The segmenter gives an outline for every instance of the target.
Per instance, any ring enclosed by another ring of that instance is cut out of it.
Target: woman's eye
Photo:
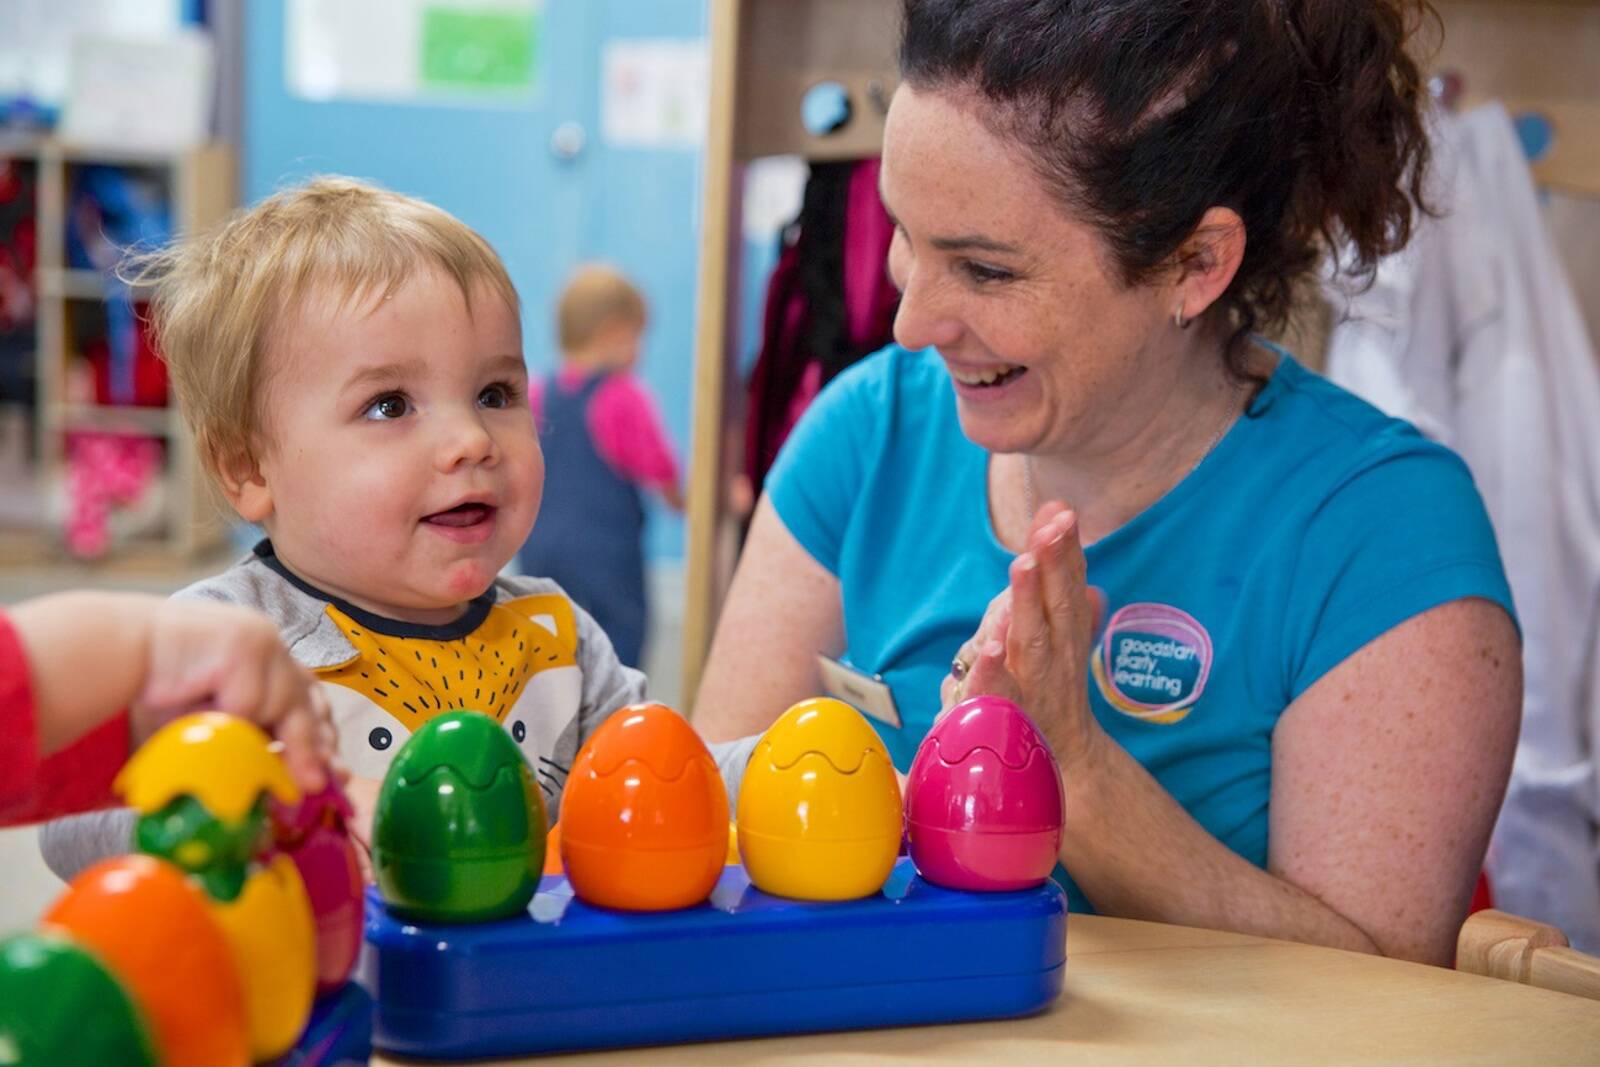
[[[379,421],[394,420],[402,417],[410,411],[409,402],[403,394],[391,393],[379,397],[372,401],[364,412],[364,417],[371,420]]]
[[[962,265],[962,269],[974,283],[983,284],[1011,280],[1015,276],[1008,271],[972,261],[965,261]]]

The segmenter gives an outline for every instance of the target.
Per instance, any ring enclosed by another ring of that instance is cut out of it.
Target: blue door
[[[643,39],[703,40],[707,28],[704,4],[695,0],[544,0],[540,15],[534,92],[507,104],[403,103],[305,99],[291,91],[286,79],[287,21],[282,0],[249,0],[245,32],[243,196],[251,203],[283,186],[317,173],[341,173],[368,179],[440,205],[482,233],[503,256],[523,301],[526,350],[534,374],[554,366],[553,307],[561,282],[577,262],[605,259],[624,269],[648,295],[652,315],[640,372],[654,391],[681,455],[687,456],[699,215],[700,150],[607,145],[600,132],[602,58],[608,42]],[[682,551],[682,524],[653,506],[646,551],[653,558],[679,558]],[[557,150],[558,132],[582,131],[583,145],[575,154]]]

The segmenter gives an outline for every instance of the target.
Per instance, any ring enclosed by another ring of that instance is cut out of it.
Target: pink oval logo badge
[[[1091,659],[1091,672],[1105,700],[1120,713],[1148,722],[1170,724],[1183,720],[1200,697],[1206,685],[1214,652],[1209,634],[1196,619],[1176,607],[1154,603],[1138,603],[1125,606],[1112,616]]]

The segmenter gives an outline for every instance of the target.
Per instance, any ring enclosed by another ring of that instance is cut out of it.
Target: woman
[[[881,731],[903,769],[945,696],[994,691],[1016,696],[1046,731],[1062,769],[1067,801],[1062,863],[1074,908],[1299,940],[1440,963],[1449,960],[1507,779],[1520,707],[1519,639],[1492,532],[1467,470],[1455,456],[1305,370],[1252,332],[1283,320],[1294,288],[1336,237],[1359,273],[1406,242],[1427,163],[1419,70],[1402,48],[1419,3],[1226,0],[1181,5],[1135,0],[906,0],[899,89],[887,117],[881,192],[897,227],[889,268],[903,291],[894,347],[842,375],[806,414],[766,485],[704,675],[695,721],[713,739],[749,734],[819,687],[814,653],[838,654],[890,683],[904,727]]]

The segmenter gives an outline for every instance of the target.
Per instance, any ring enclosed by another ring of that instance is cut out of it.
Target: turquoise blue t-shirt
[[[1272,733],[1280,714],[1321,676],[1377,636],[1433,606],[1479,596],[1514,611],[1489,519],[1465,464],[1453,453],[1284,356],[1249,408],[1195,470],[1147,510],[1086,550],[1089,582],[1107,594],[1107,621],[1092,656],[1090,696],[1098,722],[1210,833],[1258,867],[1266,862]],[[766,481],[767,491],[788,531],[841,583],[847,661],[890,685],[905,726],[878,726],[898,768],[906,769],[938,709],[940,684],[962,642],[973,634],[990,599],[1006,585],[1012,554],[999,543],[990,520],[987,489],[988,454],[962,435],[949,376],[936,354],[893,347],[864,360],[829,384],[801,419]],[[1067,885],[1074,910],[1090,910],[1075,886]]]

